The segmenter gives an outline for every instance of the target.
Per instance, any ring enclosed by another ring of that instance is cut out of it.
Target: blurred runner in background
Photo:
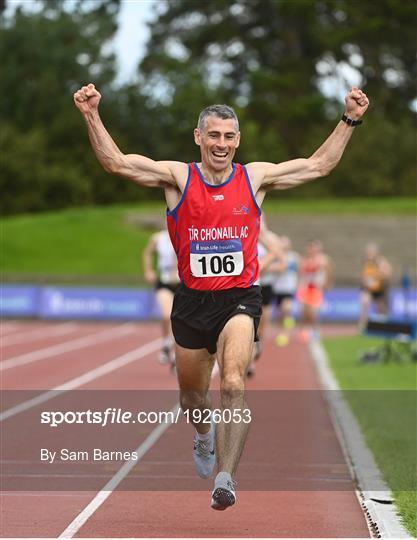
[[[173,347],[174,343],[171,327],[170,317],[172,309],[174,294],[179,282],[177,267],[177,258],[174,250],[167,230],[162,230],[152,235],[146,247],[143,252],[143,262],[144,276],[147,283],[154,285],[157,299],[161,314],[161,328],[164,341],[163,346],[160,352],[159,359],[161,364],[169,364],[173,369],[175,365],[175,359]],[[157,271],[154,270],[154,261],[156,255],[156,265]]]
[[[301,312],[300,315],[300,337],[303,342],[307,342],[310,338],[314,339],[318,339],[319,335],[319,311],[324,299],[324,289],[330,287],[331,277],[331,267],[329,258],[323,251],[323,246],[320,240],[315,239],[308,242],[306,246],[305,253],[301,260],[299,272],[299,288],[297,292],[297,298],[300,303]]]
[[[282,249],[280,237],[268,228],[266,221],[265,215],[263,215],[261,221],[259,239],[257,246],[258,254],[260,277],[260,281],[262,296],[262,314],[258,330],[259,341],[255,342],[254,360],[250,363],[247,372],[247,376],[252,377],[255,372],[255,362],[260,358],[262,351],[262,339],[264,335],[267,323],[270,319],[271,303],[273,300],[273,283],[277,278],[278,273],[285,267],[285,257]]]
[[[388,304],[387,300],[388,296],[389,280],[392,273],[392,269],[390,264],[386,258],[380,254],[378,245],[372,242],[366,246],[364,256],[361,275],[361,288],[359,328],[363,329],[367,324],[369,309],[372,303],[374,303],[376,310],[379,315],[388,315]]]
[[[298,276],[300,260],[300,255],[296,252],[292,250],[292,244],[290,239],[285,235],[280,237],[285,263],[285,268],[277,274],[272,287],[273,295],[276,300],[279,332],[275,339],[278,346],[284,346],[288,344],[291,333],[295,326],[295,320],[293,316],[293,307],[298,285]]]

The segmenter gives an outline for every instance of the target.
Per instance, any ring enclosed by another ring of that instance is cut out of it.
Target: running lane
[[[276,348],[271,330],[267,335],[263,354],[254,379],[248,382],[249,400],[253,411],[256,415],[238,471],[238,499],[236,505],[224,512],[215,512],[209,507],[212,481],[198,479],[194,472],[191,454],[192,442],[192,429],[183,422],[168,429],[119,486],[119,490],[112,493],[75,534],[79,537],[285,537],[369,537],[369,531],[324,401],[319,391],[312,360],[306,346],[295,341],[285,348]]]
[[[238,472],[238,500],[236,505],[224,512],[214,512],[209,506],[212,481],[196,478],[191,457],[192,429],[182,421],[165,431],[105,502],[97,508],[75,535],[82,537],[368,537],[369,533],[323,400],[317,390],[317,379],[307,347],[295,342],[282,349],[275,346],[270,332],[254,379],[248,382],[250,406],[256,414]],[[11,492],[5,494],[2,503],[3,512],[2,537],[57,537],[78,516],[84,516],[87,505],[95,498],[95,491]],[[119,339],[118,343],[89,348],[87,356],[83,350],[84,361],[77,361],[77,354],[71,354],[71,358],[43,360],[38,363],[40,375],[28,365],[18,368],[21,389],[35,377],[53,384],[64,382],[67,378],[83,372],[156,337],[159,333],[156,325],[141,325],[134,341],[130,335]],[[167,407],[175,404],[177,396],[175,381],[166,366],[158,365],[156,352],[86,384],[85,389],[152,389],[153,395],[150,404],[163,400]],[[130,443],[139,446],[154,431],[155,425],[144,424]],[[118,469],[120,464],[109,464],[113,475]],[[32,412],[21,415],[22,426],[27,418]]]

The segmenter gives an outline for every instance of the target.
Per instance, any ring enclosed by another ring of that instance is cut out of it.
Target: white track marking
[[[163,345],[163,338],[158,338],[142,346],[120,356],[102,365],[51,389],[33,398],[23,402],[0,413],[0,422],[5,420],[31,408],[47,401],[67,391],[81,387],[88,383],[131,363],[132,362],[140,359],[157,350]]]
[[[7,336],[1,339],[1,343],[2,347],[13,345],[30,341],[35,341],[47,337],[51,337],[63,335],[73,332],[80,327],[76,324],[71,322],[63,324],[55,325],[53,327],[45,328],[37,330],[32,330],[28,332],[14,334],[11,336]]]
[[[105,501],[129,473],[152,447],[170,426],[172,422],[160,423],[136,449],[137,459],[126,461],[118,471],[82,511],[68,526],[61,534],[58,538],[72,538],[95,512]],[[179,409],[179,402],[171,409],[175,417]]]
[[[3,371],[37,361],[45,359],[86,347],[92,346],[104,342],[111,340],[117,337],[121,337],[133,332],[137,331],[137,327],[132,324],[128,323],[111,330],[107,329],[103,331],[86,336],[61,343],[24,354],[5,360],[0,364],[0,371]]]
[[[138,455],[137,459],[133,461],[132,460],[126,461],[118,471],[103,488],[68,526],[61,534],[58,538],[73,538],[81,528],[106,500],[133,468],[152,447],[169,427],[174,423],[172,421],[165,423],[159,424],[139,446],[135,451]],[[171,410],[176,418],[180,405],[178,402]],[[216,363],[211,376],[212,380],[219,372],[218,365]]]

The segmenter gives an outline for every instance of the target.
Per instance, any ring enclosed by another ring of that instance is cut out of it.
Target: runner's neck
[[[214,185],[218,185],[224,183],[228,179],[231,174],[233,170],[233,165],[231,164],[223,171],[212,171],[208,168],[205,167],[203,163],[198,163],[198,166],[206,182]]]

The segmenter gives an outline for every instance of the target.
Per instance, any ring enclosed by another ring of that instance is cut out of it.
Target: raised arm
[[[99,115],[98,108],[101,95],[92,83],[83,87],[74,94],[74,103],[80,111],[86,123],[89,137],[92,147],[99,162],[107,172],[125,177],[143,186],[160,187],[177,186],[176,176],[186,175],[186,164],[174,162],[157,162],[144,156],[133,154],[126,155],[122,153],[104,126]]]
[[[248,164],[247,167],[255,192],[261,189],[265,190],[272,189],[288,189],[329,174],[338,163],[353,132],[354,126],[341,120],[328,138],[311,157],[292,160],[278,164],[257,162]],[[353,87],[345,98],[345,114],[348,119],[358,121],[365,113],[369,105],[368,97],[360,89]]]

